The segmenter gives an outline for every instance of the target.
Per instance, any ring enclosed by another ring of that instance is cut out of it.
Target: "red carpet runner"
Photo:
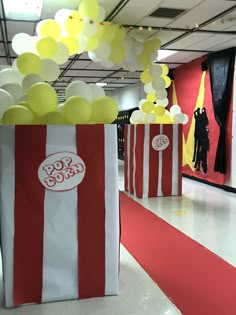
[[[120,192],[121,224],[121,239],[122,243],[148,274],[152,279],[173,302],[179,308],[183,315],[236,315],[236,272],[235,268],[208,250],[149,211],[133,200]]]

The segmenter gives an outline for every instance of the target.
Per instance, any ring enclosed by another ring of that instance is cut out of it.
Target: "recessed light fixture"
[[[172,55],[173,55],[179,51],[171,50],[158,50],[158,56],[156,60],[156,61],[160,61]]]
[[[3,0],[4,9],[6,17],[6,18],[10,19],[27,20],[37,20],[40,18],[43,4],[43,0]]]
[[[97,82],[96,85],[103,87],[103,86],[107,86],[108,84],[109,83],[101,82]]]

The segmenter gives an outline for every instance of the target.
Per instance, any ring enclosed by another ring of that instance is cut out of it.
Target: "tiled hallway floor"
[[[231,193],[186,179],[183,179],[183,196],[179,197],[151,198],[138,201],[151,211],[184,233],[212,251],[234,266],[236,266],[236,248],[235,244],[236,234],[235,221],[236,223],[236,195]],[[71,301],[52,303],[41,305],[32,305],[8,310],[4,309],[2,300],[3,292],[1,269],[0,270],[0,292],[1,296],[0,309],[0,315],[106,315],[178,315],[182,313],[177,309],[126,250],[122,245],[121,247],[120,290],[119,296],[115,297],[98,298],[79,301]],[[124,190],[123,175],[123,163],[119,161],[119,186],[120,190]]]

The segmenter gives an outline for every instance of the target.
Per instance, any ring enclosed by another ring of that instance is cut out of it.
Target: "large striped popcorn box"
[[[162,124],[140,124],[138,125],[126,125],[124,134],[125,142],[125,160],[124,164],[125,170],[125,190],[135,196],[139,198],[157,197],[161,196],[182,195],[182,125]]]
[[[16,306],[28,303],[40,303],[52,301],[67,300],[118,294],[119,242],[119,232],[118,170],[117,155],[117,138],[115,125],[66,125],[62,126],[1,126],[0,131],[0,180],[1,236],[6,307]]]

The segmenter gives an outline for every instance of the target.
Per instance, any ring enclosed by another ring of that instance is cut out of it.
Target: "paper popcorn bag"
[[[124,163],[125,169],[125,190],[140,198],[163,196],[180,195],[182,194],[182,125],[162,124],[164,125],[154,124],[148,125],[140,124],[138,125],[126,125],[124,138],[125,140],[125,159]]]
[[[117,157],[117,138],[115,125],[87,125],[65,126],[1,126],[0,131],[0,191],[1,213],[1,236],[6,306],[16,306],[28,303],[35,303],[111,295],[118,294],[119,236],[118,168]]]

